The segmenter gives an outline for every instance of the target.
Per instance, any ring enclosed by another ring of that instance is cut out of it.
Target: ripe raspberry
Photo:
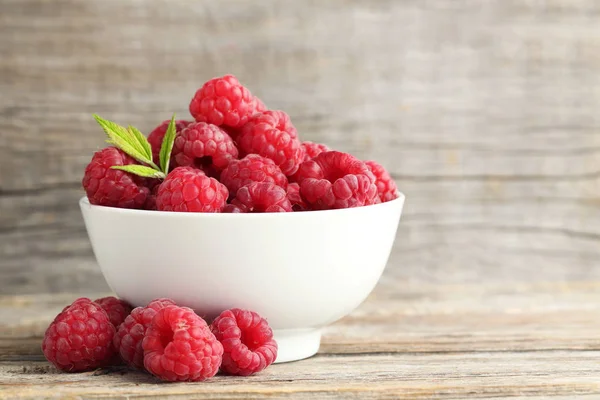
[[[223,208],[222,213],[244,213],[245,211],[241,208],[240,207],[233,204],[228,204]]]
[[[289,184],[287,188],[287,196],[289,200],[292,205],[292,211],[304,211],[309,210],[309,206],[305,202],[300,193],[300,188],[299,184],[294,182]]]
[[[147,330],[153,318],[158,311],[167,306],[176,305],[171,299],[156,299],[148,304],[146,307],[138,307],[132,310],[130,314],[118,328],[113,340],[114,347],[122,359],[130,366],[143,369],[143,362],[144,354],[142,346],[142,341]]]
[[[43,352],[47,360],[63,371],[72,372],[91,370],[108,364],[114,354],[112,339],[115,333],[115,328],[111,323],[108,316],[101,306],[86,298],[80,298],[64,309],[54,320],[46,330],[42,345]]]
[[[375,182],[375,177],[364,163],[349,154],[336,151],[329,151],[320,154],[311,160],[303,162],[296,176],[300,185],[300,192],[313,209],[334,209],[356,207],[365,205],[374,204],[378,197]]]
[[[207,176],[202,171],[189,167],[178,167],[171,172],[160,186],[158,192],[156,199],[156,206],[159,211],[202,212],[221,212],[226,203],[229,194],[227,188],[215,179]]]
[[[177,166],[194,166],[205,171],[210,177],[215,173],[211,170],[222,171],[233,159],[237,159],[238,155],[238,151],[231,137],[223,130],[217,126],[201,122],[191,124],[180,132],[176,137],[173,148],[172,156]]]
[[[301,144],[305,151],[305,156],[304,161],[310,160],[318,155],[323,152],[330,151],[330,150],[326,145],[312,142],[308,141],[306,141]]]
[[[246,376],[259,372],[274,362],[277,356],[277,344],[273,338],[273,333],[266,320],[254,312],[238,309],[231,309],[221,313],[211,324],[211,330],[223,346],[224,351],[221,370],[228,374]]]
[[[91,161],[86,167],[82,183],[90,203],[96,205],[125,208],[144,208],[150,190],[143,185],[144,180],[136,176],[123,171],[112,169],[111,166],[119,166],[135,164],[135,160],[127,155],[119,149],[112,147],[108,147],[95,153]]]
[[[209,80],[196,92],[189,106],[189,110],[192,116],[199,122],[207,122],[218,126],[223,125],[235,128],[243,126],[256,111],[256,107],[261,108],[265,106],[255,98],[248,89],[241,85],[237,78],[232,75],[225,75],[225,76]]]
[[[144,351],[144,366],[150,373],[166,381],[201,381],[211,377],[217,373],[222,361],[223,347],[210,330],[206,322],[187,307],[169,306],[157,312],[150,326],[142,343]]]
[[[158,166],[160,161],[159,158],[160,151],[162,144],[163,139],[168,127],[170,120],[165,120],[152,131],[148,136],[148,142],[150,143],[152,150],[153,160]],[[192,122],[183,120],[175,121],[176,132],[179,133]],[[170,164],[173,165],[173,159]]]
[[[282,173],[280,168],[270,159],[256,154],[250,154],[240,160],[234,160],[223,170],[220,181],[226,186],[231,194],[235,194],[239,188],[253,182],[271,182],[285,189],[288,184],[288,178]]]
[[[249,212],[253,213],[264,212],[291,212],[292,208],[291,204],[284,189],[270,182],[254,182],[242,187],[236,192],[236,196],[231,202],[231,204],[240,208],[242,212]]]
[[[390,201],[398,197],[398,191],[397,186],[395,182],[384,167],[378,163],[374,161],[366,161],[365,163],[369,169],[374,175],[376,179],[375,181],[376,187],[377,185],[378,196],[381,202],[385,202]]]
[[[106,312],[109,317],[111,323],[117,328],[125,319],[129,315],[132,310],[131,305],[124,301],[112,296],[94,300],[94,303],[100,305],[102,309]]]
[[[262,112],[267,111],[267,107],[266,106],[259,98],[255,96],[254,98],[255,106],[255,112]]]
[[[243,128],[238,140],[240,151],[244,154],[257,154],[272,159],[285,175],[291,175],[295,173],[299,165],[304,160],[304,151],[297,136],[297,132],[291,123],[287,114],[281,111],[267,111],[253,115]]]

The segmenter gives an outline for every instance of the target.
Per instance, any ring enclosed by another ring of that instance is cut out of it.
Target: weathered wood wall
[[[107,118],[134,125],[146,132],[173,112],[185,117],[190,97],[203,80],[233,72],[271,107],[287,110],[303,138],[322,142],[365,158],[378,159],[390,169],[408,199],[397,241],[384,281],[398,285],[433,284],[515,285],[535,281],[600,280],[600,22],[600,3],[593,0],[513,0],[245,1],[0,0],[0,294],[106,290],[91,251],[77,204],[82,172],[93,151],[103,145],[103,136],[90,115],[95,112]]]

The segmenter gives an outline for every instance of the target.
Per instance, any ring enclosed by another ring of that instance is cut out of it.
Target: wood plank
[[[597,379],[600,369],[596,361],[600,352],[582,352],[471,354],[408,354],[357,356],[319,356],[294,363],[275,365],[256,376],[247,378],[231,377],[218,377],[203,383],[161,384],[149,375],[121,368],[76,374],[62,374],[42,362],[0,363],[0,395],[4,398],[43,398],[49,394],[68,397],[121,398],[142,396],[148,398],[261,398],[265,396],[280,398],[342,398],[391,399],[438,398],[447,399],[505,397],[525,398],[529,396],[582,395],[600,394],[600,384]]]

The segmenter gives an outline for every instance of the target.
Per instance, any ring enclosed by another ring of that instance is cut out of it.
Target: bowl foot
[[[318,329],[303,329],[281,330],[274,329],[274,338],[277,342],[278,346],[278,354],[275,363],[282,363],[304,359],[315,355],[319,349],[321,337],[321,331]]]

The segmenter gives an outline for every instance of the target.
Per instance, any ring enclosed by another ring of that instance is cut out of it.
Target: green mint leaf
[[[150,144],[145,136],[136,128],[130,125],[129,125],[127,129],[131,136],[136,139],[139,145],[139,148],[145,156],[152,160],[152,149]]]
[[[169,165],[174,142],[176,135],[176,131],[175,114],[173,114],[172,118],[169,124],[161,145],[160,156],[160,164],[161,168],[165,175],[168,174]]]
[[[140,150],[141,146],[129,131],[123,127],[113,122],[106,120],[95,114],[93,116],[105,132],[108,138],[107,143],[114,145],[135,159],[143,163],[152,164],[151,153],[149,158],[144,150]]]
[[[134,174],[142,177],[151,178],[155,178],[164,179],[166,175],[162,172],[146,166],[140,165],[130,164],[132,165],[118,166],[113,166],[110,168],[120,170]]]

